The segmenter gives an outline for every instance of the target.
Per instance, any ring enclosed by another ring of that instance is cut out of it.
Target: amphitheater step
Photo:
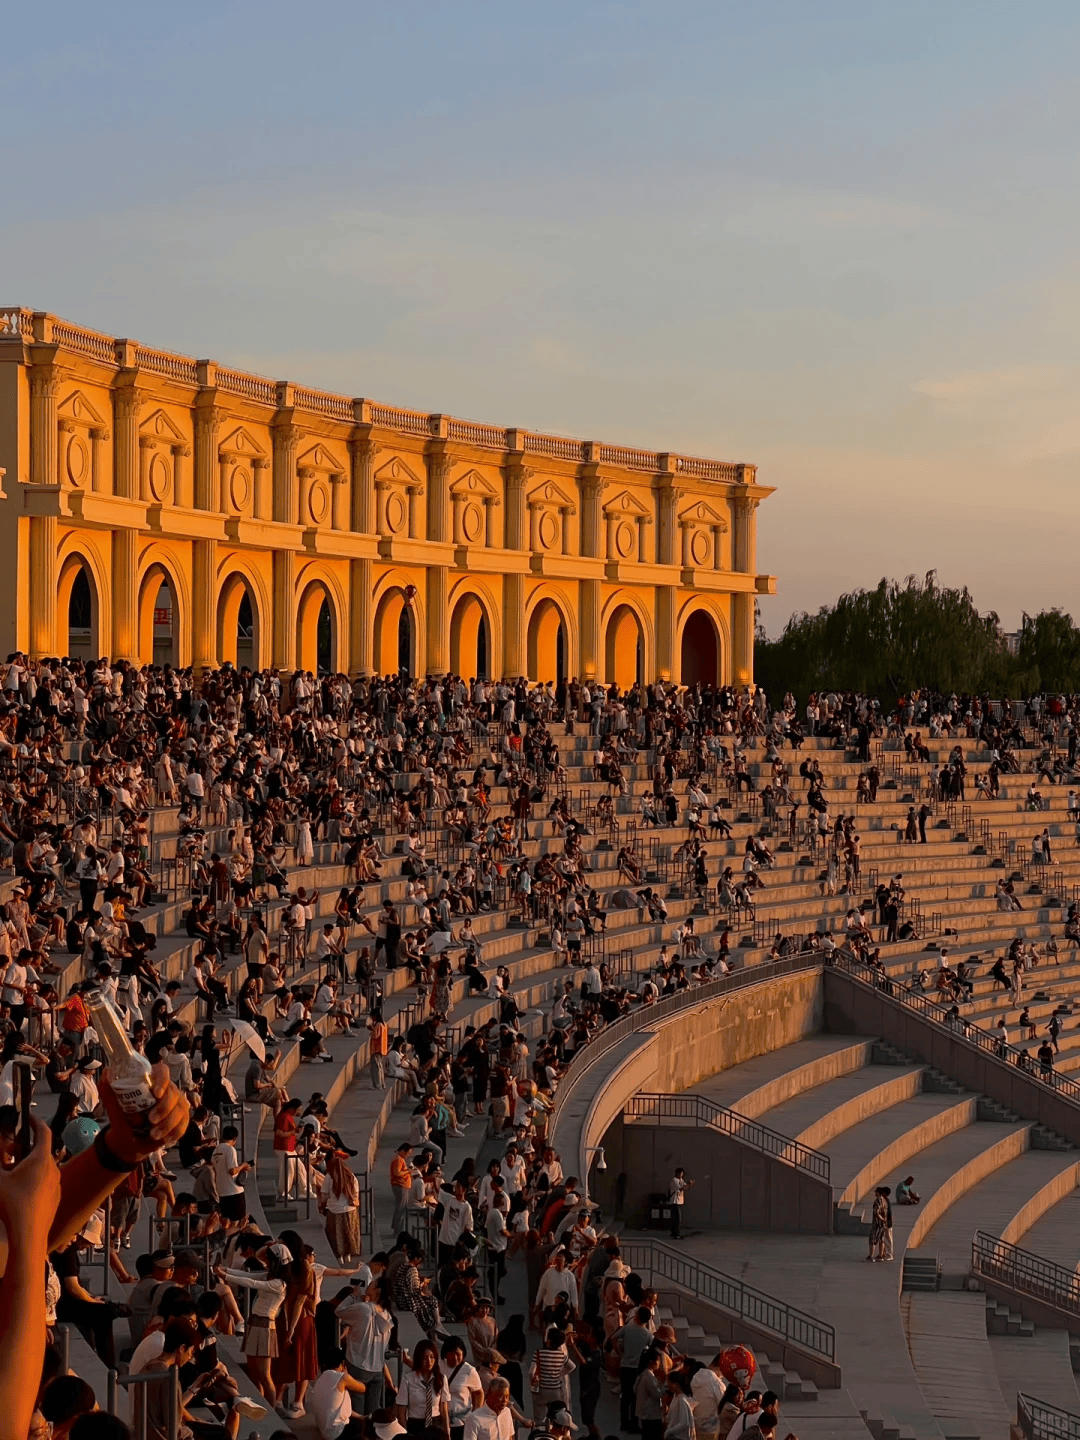
[[[299,1210],[293,1205],[280,1203],[275,1195],[260,1195],[260,1200],[266,1220],[274,1224],[284,1225],[294,1222],[299,1218]]]
[[[988,1335],[1006,1335],[1030,1338],[1034,1336],[1036,1327],[1033,1322],[1025,1320],[1021,1314],[1012,1310],[1007,1306],[987,1297],[986,1306],[987,1331]]]
[[[755,1351],[761,1383],[779,1395],[783,1400],[792,1401],[817,1402],[819,1393],[814,1381],[804,1379],[794,1370],[786,1369],[782,1363],[774,1360],[764,1351]]]
[[[922,1256],[910,1255],[903,1258],[901,1289],[909,1291],[937,1291],[939,1287],[939,1262],[936,1256]]]
[[[959,1095],[965,1093],[965,1087],[958,1083],[954,1078],[935,1068],[931,1067],[924,1072],[923,1079],[923,1089],[932,1093],[942,1093]]]
[[[874,1041],[871,1053],[871,1063],[878,1065],[897,1066],[908,1066],[915,1063],[910,1057],[891,1044],[880,1039]]]

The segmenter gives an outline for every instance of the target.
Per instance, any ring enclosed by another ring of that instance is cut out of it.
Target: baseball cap
[[[547,1423],[562,1428],[568,1428],[573,1432],[579,1428],[575,1423],[569,1411],[562,1404],[555,1404],[548,1407]]]

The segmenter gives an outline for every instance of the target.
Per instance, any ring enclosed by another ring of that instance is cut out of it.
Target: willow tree
[[[884,703],[916,687],[929,687],[945,693],[989,691],[998,695],[1012,688],[1018,666],[1008,650],[996,613],[980,614],[967,588],[940,587],[932,570],[922,580],[910,575],[903,583],[883,578],[875,589],[850,592],[814,614],[793,614],[778,641],[759,640],[755,654],[755,676],[774,698],[790,688],[801,702],[811,690],[854,690],[879,697]]]

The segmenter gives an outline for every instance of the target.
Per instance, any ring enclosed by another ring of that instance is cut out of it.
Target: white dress
[[[298,864],[309,864],[313,858],[313,846],[310,823],[306,821],[301,821],[298,826],[296,849],[296,859]]]

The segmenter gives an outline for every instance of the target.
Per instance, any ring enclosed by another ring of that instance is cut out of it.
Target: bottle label
[[[111,1082],[111,1087],[122,1108],[127,1112],[134,1114],[140,1114],[152,1109],[156,1102],[156,1098],[145,1083],[141,1081],[127,1084],[120,1082]]]

